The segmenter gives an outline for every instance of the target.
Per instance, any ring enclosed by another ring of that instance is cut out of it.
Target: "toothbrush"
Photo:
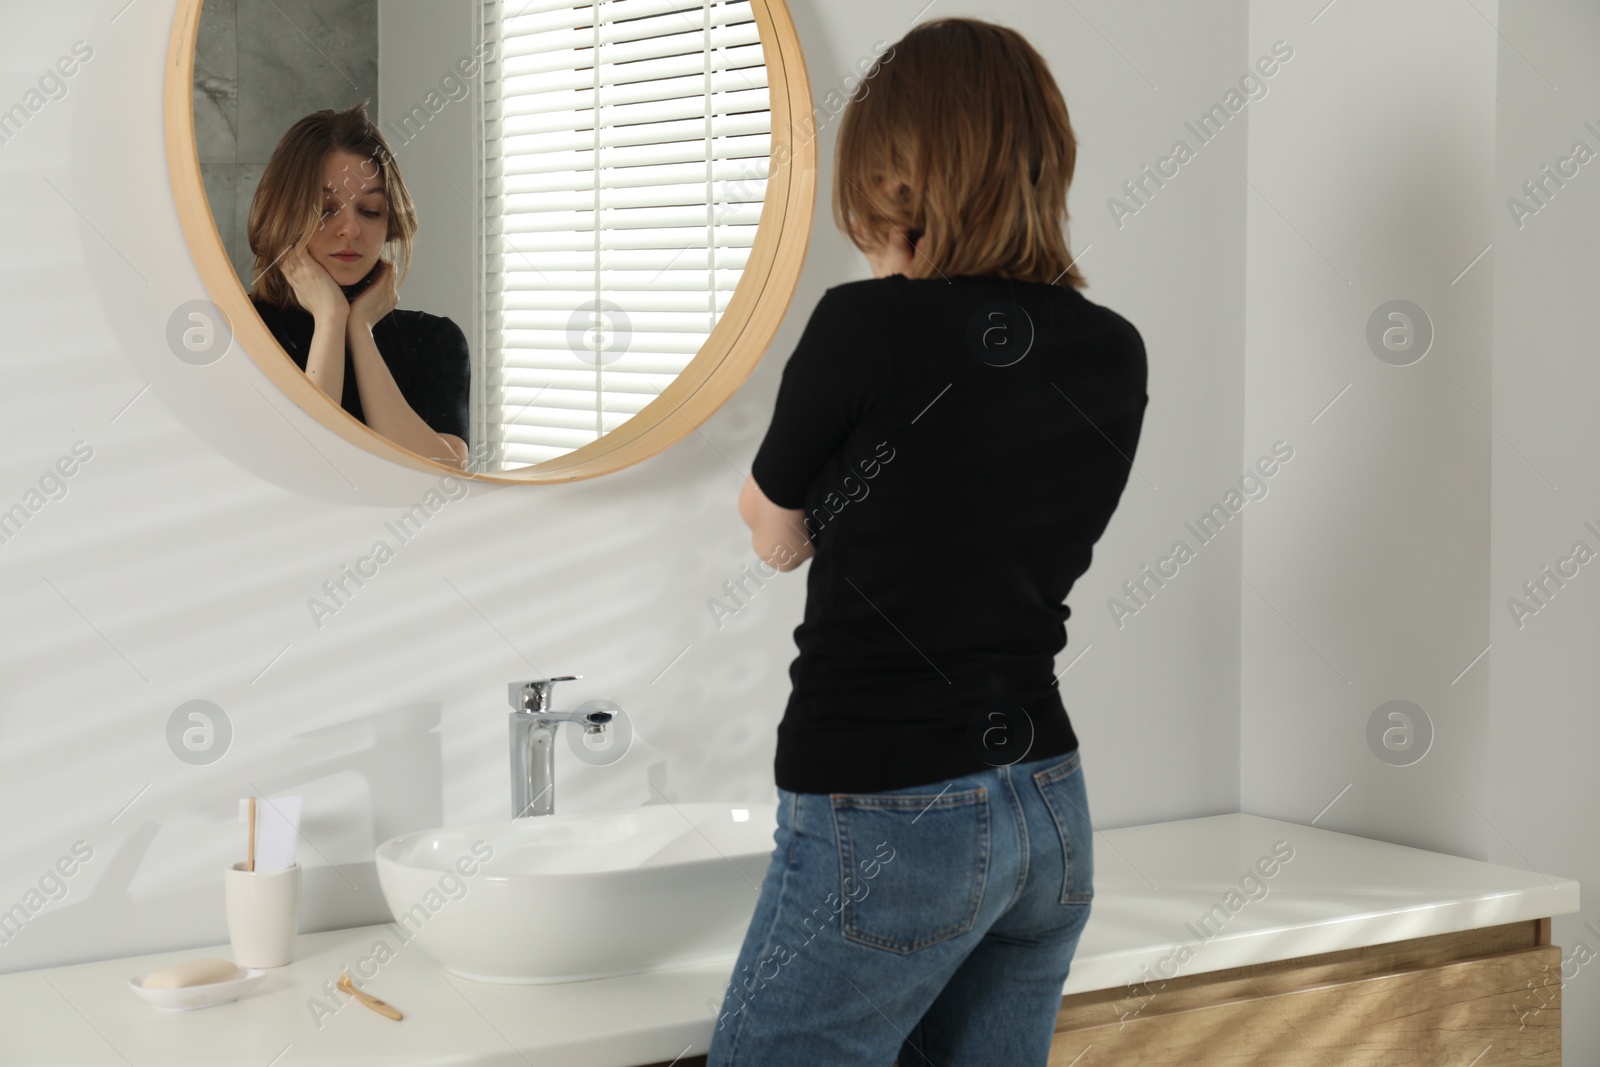
[[[337,986],[342,990],[353,996],[376,1013],[397,1021],[403,1018],[402,1013],[387,1003],[356,988],[348,972],[343,972]]]
[[[254,872],[256,813],[256,800],[253,795],[248,798],[248,825],[247,863],[246,871]]]

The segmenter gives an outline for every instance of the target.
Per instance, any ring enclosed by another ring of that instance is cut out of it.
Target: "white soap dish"
[[[129,978],[129,986],[143,999],[157,1009],[170,1012],[188,1011],[232,1002],[260,982],[267,970],[258,968],[243,968],[241,976],[232,980],[170,989],[146,989],[140,977]]]

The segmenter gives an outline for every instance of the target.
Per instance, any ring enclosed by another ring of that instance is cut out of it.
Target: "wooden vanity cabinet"
[[[1561,949],[1551,944],[1549,917],[1171,979],[1163,984],[1082,993],[1063,998],[1049,1067],[1091,1062],[1097,1067],[1194,1067],[1512,1067],[1558,1067],[1561,1063]]]
[[[1561,949],[1551,944],[1549,917],[1193,975],[1179,975],[1164,982],[1064,996],[1049,1061],[1050,1067],[1196,1067],[1561,1067]],[[669,1067],[704,1067],[704,1055],[676,1060]]]

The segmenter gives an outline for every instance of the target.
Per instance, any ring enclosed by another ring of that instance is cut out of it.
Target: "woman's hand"
[[[369,330],[398,306],[398,293],[395,283],[394,267],[388,261],[380,259],[374,268],[370,283],[354,300],[349,302],[350,312],[347,329],[352,331],[359,329]]]
[[[284,257],[282,264],[283,275],[290,285],[301,307],[311,313],[317,322],[334,322],[348,315],[350,306],[338,284],[327,271],[302,248]]]

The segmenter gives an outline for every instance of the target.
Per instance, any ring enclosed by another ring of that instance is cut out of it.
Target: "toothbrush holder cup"
[[[248,871],[242,861],[224,872],[226,920],[235,963],[242,968],[272,968],[287,965],[293,960],[299,925],[301,869],[298,863],[286,869],[272,872]]]

